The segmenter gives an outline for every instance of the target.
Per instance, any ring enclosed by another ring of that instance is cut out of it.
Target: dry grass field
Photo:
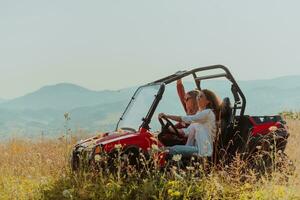
[[[70,149],[77,138],[67,141],[63,138],[50,140],[51,139],[41,139],[33,142],[20,138],[13,139],[0,145],[0,199],[257,199],[300,199],[300,185],[299,176],[300,172],[298,167],[300,162],[300,137],[299,133],[300,127],[300,120],[288,120],[289,129],[291,134],[288,142],[287,153],[290,159],[294,161],[296,168],[296,172],[292,175],[288,174],[284,171],[280,172],[276,170],[270,175],[266,175],[258,179],[255,175],[250,173],[242,174],[240,168],[240,164],[238,158],[233,166],[229,166],[225,170],[212,171],[209,175],[195,176],[197,169],[191,168],[185,172],[175,168],[169,172],[148,171],[145,175],[138,172],[129,174],[125,178],[121,173],[116,176],[103,173],[94,174],[85,172],[74,174],[70,171],[69,164]],[[242,181],[241,176],[246,177]]]

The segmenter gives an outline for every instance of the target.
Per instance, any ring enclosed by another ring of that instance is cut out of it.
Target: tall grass
[[[105,171],[96,173],[88,172],[72,173],[69,166],[69,157],[72,145],[78,138],[72,138],[68,141],[63,137],[59,139],[42,139],[38,141],[30,141],[21,138],[17,139],[13,139],[8,142],[0,144],[0,199],[300,199],[300,184],[298,176],[300,172],[297,167],[294,174],[290,174],[284,170],[276,170],[271,174],[266,174],[259,178],[254,172],[250,170],[246,172],[243,167],[244,163],[237,157],[232,164],[221,169],[214,169],[209,173],[205,173],[200,165],[188,167],[186,170],[182,170],[175,166],[168,171],[161,171],[150,169],[143,172],[132,169],[128,169],[126,174],[120,171],[118,175],[106,173]],[[300,120],[289,119],[288,123],[291,135],[289,139],[286,152],[298,167],[300,157],[300,148],[298,148],[300,141],[300,137],[298,133],[300,129]]]

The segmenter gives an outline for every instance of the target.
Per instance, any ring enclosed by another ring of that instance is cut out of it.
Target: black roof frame
[[[121,117],[117,125],[117,129],[120,122],[125,114],[127,109],[131,103],[134,99],[134,97],[139,89],[146,86],[155,85],[160,84],[161,86],[152,105],[149,110],[146,116],[143,120],[141,127],[149,129],[149,125],[156,109],[162,97],[165,90],[165,85],[169,84],[173,82],[188,76],[191,75],[193,76],[197,88],[201,90],[201,81],[211,79],[224,77],[232,83],[231,90],[234,98],[233,113],[234,119],[236,116],[237,110],[240,110],[240,117],[244,116],[246,105],[246,99],[242,91],[235,80],[228,68],[222,65],[211,65],[213,66],[200,67],[187,71],[180,71],[174,74],[165,77],[150,83],[142,86],[137,89],[132,98]],[[212,75],[207,76],[197,77],[196,73],[203,71],[215,70],[216,69],[220,69],[224,71],[224,73],[220,73]]]

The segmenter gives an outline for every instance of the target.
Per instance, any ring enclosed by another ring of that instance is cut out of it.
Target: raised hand
[[[166,118],[166,115],[163,113],[159,113],[158,118]]]
[[[177,80],[177,84],[182,85],[183,83],[182,84],[182,79],[178,79],[180,80]]]

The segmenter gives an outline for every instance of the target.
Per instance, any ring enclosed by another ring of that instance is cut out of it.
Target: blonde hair
[[[199,90],[192,90],[186,93],[192,97],[192,98],[196,100],[197,96],[201,93],[200,92]]]

